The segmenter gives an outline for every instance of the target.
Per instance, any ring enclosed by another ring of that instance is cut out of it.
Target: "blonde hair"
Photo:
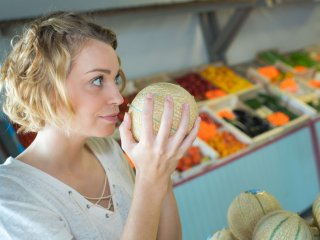
[[[31,23],[17,42],[13,45],[12,50],[5,61],[1,69],[0,82],[0,92],[3,91],[5,95],[3,110],[10,120],[20,125],[19,131],[28,132],[37,132],[43,128],[46,122],[59,127],[66,127],[74,115],[74,111],[69,101],[66,89],[66,79],[71,67],[73,58],[81,49],[86,41],[93,39],[99,40],[104,42],[116,49],[117,45],[117,41],[115,33],[109,29],[104,28],[77,15],[72,13],[59,12],[38,19]],[[61,107],[66,110],[68,116],[62,119],[58,114]],[[125,77],[122,71],[119,73],[125,82]]]

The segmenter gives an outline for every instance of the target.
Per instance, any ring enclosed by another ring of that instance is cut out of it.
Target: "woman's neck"
[[[61,130],[51,127],[47,127],[40,131],[39,131],[35,139],[31,145],[21,154],[17,158],[17,159],[39,168],[43,170],[50,169],[51,171],[76,172],[86,167],[86,163],[85,159],[91,154],[89,149],[85,145],[86,141],[86,137],[77,135],[73,133],[67,134]]]

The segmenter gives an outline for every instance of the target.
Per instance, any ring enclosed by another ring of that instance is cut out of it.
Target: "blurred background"
[[[165,81],[179,84],[194,95],[199,105],[202,123],[198,138],[193,147],[181,161],[173,178],[182,221],[185,239],[204,239],[213,232],[228,225],[226,215],[229,204],[238,193],[253,188],[264,189],[273,193],[287,209],[303,214],[309,210],[319,190],[319,145],[320,127],[319,118],[320,104],[319,100],[320,78],[320,1],[258,0],[195,0],[96,0],[86,1],[58,0],[54,1],[44,0],[0,0],[0,66],[10,50],[10,40],[20,34],[31,20],[50,12],[61,11],[73,11],[83,14],[99,24],[112,28],[118,35],[118,52],[129,83],[125,92],[125,104],[121,107],[120,122],[128,104],[139,90],[152,82]],[[35,133],[25,135],[17,134],[17,126],[11,123],[0,110],[0,164],[9,156],[16,156],[33,141]]]

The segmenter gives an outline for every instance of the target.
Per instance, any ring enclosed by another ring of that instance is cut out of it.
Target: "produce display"
[[[279,202],[274,196],[267,192],[258,190],[251,190],[239,194],[230,204],[227,214],[229,229],[224,229],[216,231],[208,240],[218,239],[225,240],[229,239],[246,240],[316,240],[320,239],[318,226],[315,226],[311,218],[308,222],[297,214],[283,209],[282,208]],[[319,215],[320,196],[314,203],[313,208],[313,213],[315,217]]]
[[[211,159],[209,157],[204,155],[201,150],[199,146],[191,146],[188,150],[186,154],[180,159],[178,165],[176,169],[178,172],[182,172],[187,170],[194,166],[207,161]]]
[[[289,65],[291,65],[290,64],[286,58],[276,50],[267,50],[269,51],[264,51],[259,53],[258,55],[258,59],[267,64],[272,64],[272,65],[279,61],[283,62]]]
[[[188,131],[190,132],[193,127],[195,121],[198,116],[198,107],[196,102],[194,98],[190,93],[180,86],[172,83],[160,82],[148,86],[140,91],[133,100],[129,108],[129,113],[131,117],[132,121],[132,132],[135,139],[139,141],[142,128],[142,119],[141,115],[143,107],[144,100],[149,92],[150,93],[153,94],[154,101],[153,120],[153,128],[155,133],[157,133],[159,129],[162,115],[164,108],[164,102],[167,95],[171,96],[174,104],[174,109],[172,125],[170,135],[174,134],[178,128],[180,122],[182,111],[182,106],[185,102],[189,104],[189,113],[190,111],[189,120]]]
[[[312,211],[316,225],[318,226],[316,227],[320,227],[320,195],[319,195],[314,202],[312,206]]]
[[[256,69],[257,72],[266,79],[268,80],[268,83],[272,84],[278,88],[282,91],[302,100],[302,101],[310,95],[313,91],[310,87],[313,87],[312,84],[316,85],[319,81],[315,82],[317,80],[310,80],[309,82],[309,86],[303,82],[302,78],[298,79],[293,73],[286,71],[284,71],[275,66],[271,65],[267,65],[269,66],[264,66],[257,68]],[[259,80],[262,81],[264,80]],[[319,86],[320,88],[320,83]]]
[[[236,93],[243,90],[251,88],[253,85],[249,81],[242,77],[238,75],[231,69],[225,66],[216,66],[210,65],[204,69],[200,72],[200,75],[205,79],[214,85],[220,88],[224,91],[228,93]]]
[[[193,144],[180,160],[176,169],[177,176],[182,178],[196,172],[190,171],[184,172],[201,164],[213,159],[210,152],[211,149],[216,155],[212,164],[220,163],[216,159],[223,159],[248,147],[249,142],[243,143],[243,134],[236,134],[238,129],[249,137],[254,138],[263,134],[261,138],[252,139],[254,144],[265,136],[275,136],[278,132],[282,134],[281,127],[289,124],[287,129],[298,121],[291,122],[300,117],[294,106],[290,104],[284,104],[282,99],[268,91],[261,91],[258,87],[253,88],[252,84],[231,69],[225,66],[216,66],[210,65],[198,72],[193,72],[174,78],[174,84],[164,82],[152,84],[143,89],[137,94],[133,94],[124,98],[124,102],[120,107],[119,119],[123,120],[123,113],[129,110],[132,120],[132,129],[135,139],[139,141],[142,123],[141,114],[144,98],[148,92],[153,93],[155,101],[154,122],[154,132],[158,131],[163,110],[165,96],[172,95],[174,103],[174,119],[171,134],[175,132],[180,121],[182,104],[188,102],[191,107],[191,122],[189,128],[190,130],[198,114],[198,105],[196,101],[204,101],[208,99],[212,99],[250,89],[259,89],[257,94],[253,95],[251,90],[236,95],[237,103],[231,102],[225,108],[224,98],[220,101],[209,101],[200,104],[217,107],[212,116],[211,111],[200,110],[201,121],[197,140],[201,139],[201,144]],[[320,207],[320,197],[313,203],[313,212],[316,226],[310,226],[297,214],[283,210],[278,200],[268,192],[256,190],[251,190],[239,194],[230,204],[227,215],[228,225],[225,229],[216,232],[207,239],[226,239],[245,240],[270,239],[275,240],[306,239],[319,239]],[[320,77],[305,79],[306,83],[295,73],[305,71],[317,67],[316,60],[303,52],[287,54],[281,54],[275,51],[269,51],[259,55],[260,59],[264,59],[270,65],[280,60],[292,67],[296,71],[290,72],[274,65],[261,66],[256,64],[254,70],[270,82],[260,87],[264,90],[275,90],[274,86],[281,90],[278,94],[291,93],[285,97],[297,97],[320,113],[320,94],[314,90],[320,88]],[[193,168],[197,171],[203,167]],[[270,134],[264,134],[269,130]],[[236,129],[229,125],[233,125]]]
[[[286,124],[290,121],[296,119],[298,116],[292,112],[286,107],[282,105],[279,98],[277,97],[262,93],[259,93],[256,97],[252,98],[250,98],[244,101],[245,104],[252,109],[255,110],[256,114],[265,119],[274,127],[281,126]]]
[[[263,133],[268,131],[272,128],[268,122],[264,119],[246,110],[238,108],[237,108],[230,110],[226,110],[226,109],[218,111],[217,114],[219,117],[219,112],[222,111],[226,112],[229,111],[230,113],[229,115],[233,114],[236,117],[232,119],[224,117],[223,118],[223,119],[233,125],[244,133],[252,138],[257,136]]]
[[[231,231],[227,229],[223,229],[221,230],[216,232],[213,236],[208,238],[207,240],[237,240],[233,235]]]
[[[251,190],[242,193],[237,196],[232,202],[229,207],[227,216],[230,229],[234,236],[239,239],[252,239],[253,233],[255,226],[261,218],[270,212],[281,209],[281,206],[277,199],[269,193],[264,191],[255,190]],[[264,237],[260,239],[265,239]]]
[[[274,51],[267,51],[258,55],[267,62],[273,64],[276,59],[281,61],[290,66],[294,69],[295,73],[307,72],[311,73],[304,77],[304,79],[311,88],[320,89],[320,62],[318,58],[319,55],[315,54],[311,52],[301,50],[299,51],[284,55],[277,53]],[[289,76],[285,78],[294,78]]]
[[[204,112],[200,112],[200,116],[202,120],[200,124],[200,128],[198,133],[198,137],[203,140],[217,152],[218,152],[221,158],[225,157],[235,153],[244,148],[247,147],[247,144],[243,143],[239,140],[238,140],[236,136],[229,131],[225,130],[221,125],[217,123],[212,119],[208,113]]]
[[[308,86],[302,82],[293,77],[291,78],[286,78],[281,81],[277,86],[281,91],[288,93],[297,98],[302,100],[306,98],[313,92],[311,88],[309,87],[313,87],[309,84],[309,86]]]
[[[286,64],[295,68],[298,72],[306,70],[308,68],[315,67],[317,64],[317,62],[313,60],[310,56],[308,52],[304,51],[298,51],[287,54],[282,54],[275,50],[268,50],[270,51],[265,51],[258,54],[258,58],[268,64],[274,64],[278,61],[280,61]]]
[[[308,85],[313,88],[318,89],[320,89],[320,76],[316,79],[307,80]]]
[[[287,78],[291,78],[293,77],[293,73],[287,72],[285,72],[273,65],[268,65],[266,66],[258,67],[256,70],[263,76],[268,79],[270,83],[277,83]]]
[[[305,220],[295,213],[290,212],[282,210],[278,210],[270,213],[260,219],[258,223],[256,224],[252,239],[255,240],[259,240],[264,239],[269,240],[281,239],[310,240],[314,240],[313,234],[310,228],[305,221]]]
[[[211,99],[219,97],[226,95],[226,92],[218,88],[206,80],[205,80],[197,73],[188,73],[188,74],[175,78],[176,84],[177,83],[184,88],[192,95],[195,97],[196,101],[201,101],[209,99]]]
[[[206,143],[205,151],[211,155],[209,148],[213,150],[215,157],[204,155],[201,146],[193,145],[181,159],[177,168],[177,172],[183,172],[212,158],[224,158],[236,153],[248,146],[252,141],[227,124],[226,122],[231,124],[249,137],[254,138],[269,131],[273,134],[272,129],[283,126],[299,117],[293,110],[281,104],[280,98],[264,93],[259,93],[253,97],[244,99],[239,106],[222,108],[214,112],[214,117],[208,112],[200,112],[201,122],[198,137]],[[128,111],[132,119],[132,131],[135,138],[139,142],[142,122],[141,115],[144,98],[148,92],[153,93],[155,101],[154,122],[154,131],[157,132],[160,125],[165,96],[172,95],[174,103],[174,120],[170,135],[175,132],[180,121],[182,104],[188,102],[191,107],[189,130],[192,128],[194,121],[198,115],[198,102],[221,97],[229,94],[231,95],[247,89],[254,90],[253,84],[239,75],[237,69],[245,71],[245,67],[232,69],[226,66],[219,66],[209,65],[198,72],[192,71],[183,75],[173,77],[168,74],[163,74],[164,77],[152,78],[152,85],[147,81],[138,82],[134,84],[145,87],[140,92],[125,96],[123,104],[119,106],[120,109],[118,127],[124,117],[124,113]],[[246,68],[250,68],[263,77],[265,83],[269,83],[292,96],[297,97],[320,113],[320,97],[292,72],[284,70],[276,65],[263,65],[258,62],[254,64],[246,64]],[[260,53],[259,57],[263,58],[271,64],[278,60],[295,65],[296,69],[301,70],[308,68],[311,63],[308,59],[300,60],[306,56],[302,54],[283,55],[275,51]],[[308,82],[315,88],[320,87],[320,83],[316,78]],[[216,121],[217,117],[226,121]],[[252,91],[246,91],[245,95]],[[203,102],[201,106],[207,104]],[[310,112],[314,111],[309,108]]]

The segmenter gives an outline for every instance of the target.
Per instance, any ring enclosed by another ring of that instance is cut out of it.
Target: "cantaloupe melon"
[[[316,223],[317,227],[319,227],[320,225],[320,195],[319,195],[314,202],[312,207],[312,211],[315,223]]]
[[[299,216],[295,213],[290,212],[282,210],[278,210],[270,213],[265,216],[256,224],[253,235],[253,240],[313,240],[313,234],[310,229],[306,222]]]
[[[141,118],[143,107],[144,100],[148,93],[152,93],[154,97],[153,129],[155,134],[158,132],[160,126],[161,118],[164,109],[164,105],[165,97],[169,95],[173,98],[174,106],[174,112],[173,121],[170,133],[170,136],[174,134],[178,128],[181,119],[182,107],[183,103],[188,103],[190,111],[190,118],[188,127],[188,131],[190,132],[198,115],[198,107],[196,102],[193,96],[187,91],[183,88],[178,85],[164,82],[152,84],[141,90],[136,96],[130,105],[129,109],[129,113],[131,117],[132,121],[132,132],[135,139],[139,142],[143,123]]]
[[[227,229],[223,229],[221,230],[220,230],[214,233],[212,237],[210,238],[207,239],[209,240],[237,240],[233,235],[231,231]]]
[[[251,191],[244,192],[238,195],[233,201],[230,206],[228,210],[228,221],[230,229],[235,237],[241,240],[251,240],[253,231],[256,224],[263,216],[270,212],[281,209],[280,203],[277,200],[277,199],[270,194],[264,191],[254,190],[249,190]]]

